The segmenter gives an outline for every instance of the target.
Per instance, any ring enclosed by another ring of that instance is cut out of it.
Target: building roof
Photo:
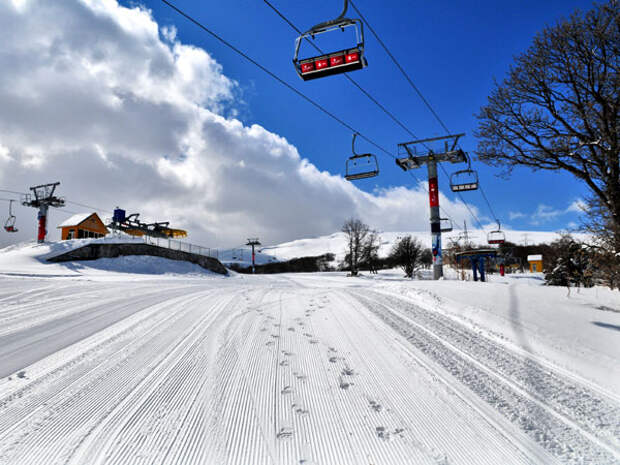
[[[528,262],[533,261],[542,261],[542,256],[541,254],[538,254],[534,255],[528,255],[527,258]]]
[[[96,213],[90,212],[92,213],[79,213],[72,216],[63,222],[58,226],[58,228],[74,226],[78,226],[80,224],[88,218]]]

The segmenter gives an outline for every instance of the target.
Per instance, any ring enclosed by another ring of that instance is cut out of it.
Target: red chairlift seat
[[[13,200],[9,200],[9,216],[4,225],[4,228],[6,232],[11,233],[15,233],[19,230],[15,227],[16,219],[12,212],[12,208]]]
[[[499,221],[498,222],[498,229],[496,230],[490,231],[487,236],[487,240],[488,244],[501,244],[505,243],[505,235],[501,228]]]
[[[367,66],[367,61],[364,55],[364,40],[363,23],[358,19],[352,19],[344,18],[347,6],[345,1],[345,8],[339,17],[334,20],[319,24],[315,26],[297,38],[296,43],[293,61],[296,71],[301,78],[305,81],[327,76],[361,69]],[[341,29],[343,32],[345,27],[353,27],[356,33],[357,45],[351,48],[317,56],[299,59],[299,53],[302,42],[310,38],[314,39],[316,35]]]

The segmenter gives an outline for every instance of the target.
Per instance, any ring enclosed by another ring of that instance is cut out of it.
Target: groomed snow
[[[29,245],[0,252],[0,280],[0,464],[319,464],[485,464],[620,463],[620,343],[620,293],[601,288],[573,291],[541,285],[540,275],[491,276],[489,283],[405,280],[397,269],[349,279],[342,273],[291,274],[264,276],[234,275],[226,279],[207,274],[151,274],[148,266],[138,275],[135,263],[118,261],[111,272],[109,261],[85,270],[43,264],[40,259],[51,247]],[[19,264],[19,276],[7,276],[10,259]],[[40,272],[49,265],[53,272]],[[161,271],[162,261],[152,271]]]

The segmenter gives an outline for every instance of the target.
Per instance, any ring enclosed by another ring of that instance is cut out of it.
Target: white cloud
[[[511,212],[513,211],[509,212],[509,218],[511,221],[517,219],[526,217],[526,214],[525,214],[521,212]]]
[[[587,206],[585,202],[581,199],[576,199],[578,200],[573,201],[566,210],[567,213],[583,213],[587,208]]]
[[[220,64],[205,50],[178,42],[174,27],[160,28],[145,8],[123,8],[114,0],[81,0],[57,2],[35,0],[0,4],[0,135],[0,188],[23,190],[32,185],[60,180],[59,193],[76,202],[95,205],[111,210],[116,204],[141,213],[144,219],[172,221],[173,225],[189,229],[191,241],[213,246],[237,245],[249,235],[260,236],[264,244],[337,231],[345,218],[354,215],[383,230],[423,230],[428,228],[428,196],[422,185],[410,190],[400,187],[379,189],[372,193],[363,192],[338,176],[317,169],[311,162],[303,158],[286,139],[256,124],[249,126],[222,114],[235,114],[237,83],[226,77]],[[35,212],[20,208],[21,240],[33,237]],[[442,204],[459,223],[470,218],[464,205],[441,196]],[[54,212],[52,220],[58,223],[63,216]]]

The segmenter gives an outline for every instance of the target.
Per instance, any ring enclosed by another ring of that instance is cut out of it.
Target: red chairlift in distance
[[[336,19],[317,24],[296,39],[295,52],[293,61],[297,74],[305,81],[327,76],[362,69],[368,65],[364,53],[364,40],[363,23],[358,19],[350,19],[344,17],[348,7],[348,0],[345,0],[343,11]],[[317,35],[339,29],[343,32],[346,27],[353,27],[356,33],[357,45],[351,48],[308,58],[299,59],[300,44],[305,40],[313,39]]]
[[[356,132],[353,136],[352,145],[352,151],[353,155],[349,157],[346,163],[346,168],[345,179],[350,181],[374,177],[379,175],[379,168],[377,159],[375,155],[370,153],[362,154],[357,154],[354,147],[355,141],[358,134]]]
[[[490,231],[487,235],[487,240],[488,244],[501,244],[505,243],[505,234],[501,229],[501,225],[499,221],[497,221],[498,226],[497,230]]]
[[[14,233],[18,232],[18,230],[15,226],[16,220],[16,218],[12,211],[12,205],[14,201],[15,200],[9,200],[9,216],[8,218],[5,222],[4,227],[5,231],[10,233]]]

